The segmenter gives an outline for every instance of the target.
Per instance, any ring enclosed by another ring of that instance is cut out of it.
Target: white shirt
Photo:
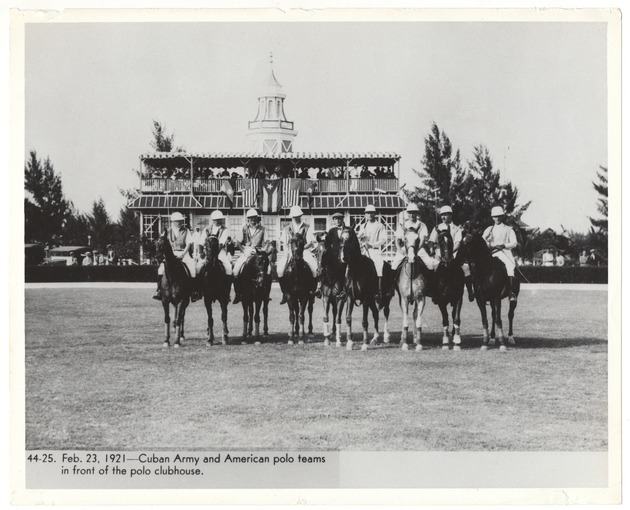
[[[360,225],[360,226],[357,232],[357,236],[360,242],[365,242],[369,243],[371,249],[380,249],[387,243],[387,234],[384,225],[379,221],[376,220],[373,222],[368,221]]]
[[[517,247],[517,243],[516,236],[512,228],[502,223],[501,224],[493,225],[487,228],[484,232],[483,237],[487,244],[491,248],[497,245],[503,244],[506,250],[512,251],[511,250]]]
[[[405,236],[407,229],[412,228],[417,231],[420,241],[420,246],[423,245],[428,235],[428,230],[425,224],[419,219],[414,222],[413,223],[410,219],[406,219],[403,224],[398,226],[395,235],[397,239],[405,240]]]
[[[430,242],[437,244],[438,240],[438,230],[441,230],[447,228],[449,229],[453,243],[453,252],[456,253],[458,249],[462,239],[462,228],[454,223],[447,224],[443,222],[433,229],[429,238]]]

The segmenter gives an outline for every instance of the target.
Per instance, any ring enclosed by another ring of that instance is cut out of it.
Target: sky
[[[90,212],[93,201],[102,197],[113,220],[125,201],[118,188],[138,187],[139,154],[149,152],[153,119],[161,122],[189,152],[248,150],[247,122],[256,118],[257,100],[269,73],[269,54],[273,51],[274,71],[286,94],[285,113],[298,131],[294,151],[357,152],[393,151],[401,155],[401,179],[417,185],[413,169],[420,169],[425,139],[434,121],[445,132],[465,163],[472,158],[474,145],[485,144],[502,176],[518,187],[522,201],[533,201],[523,220],[534,227],[587,231],[590,216],[597,216],[597,195],[592,186],[600,165],[607,166],[606,24],[602,23],[377,22],[274,23],[243,23],[69,23],[27,24],[25,54],[25,156],[34,149],[41,158],[49,157],[62,178],[65,194],[81,212]]]

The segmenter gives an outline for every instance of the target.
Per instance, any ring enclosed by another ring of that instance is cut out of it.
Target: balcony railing
[[[385,192],[390,193],[399,191],[397,178],[361,178],[359,179],[302,179],[300,190],[304,194],[310,189],[315,189],[315,193],[333,194],[338,193],[346,193],[349,185],[349,193],[364,193]],[[141,191],[146,192],[170,192],[191,193],[191,183],[188,179],[142,178]],[[196,179],[192,185],[192,192],[197,193],[220,193],[224,182],[229,182],[229,179]],[[237,179],[232,182],[235,193],[243,189],[243,179]]]

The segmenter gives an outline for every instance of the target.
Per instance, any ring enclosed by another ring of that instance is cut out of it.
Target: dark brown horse
[[[291,329],[289,333],[290,338],[288,342],[291,346],[298,335],[299,339],[299,344],[303,344],[305,332],[304,330],[305,312],[310,302],[312,311],[313,293],[317,284],[317,280],[313,276],[311,270],[304,260],[303,255],[305,244],[305,239],[302,234],[297,233],[292,236],[289,243],[290,249],[290,257],[281,280],[281,285],[288,298],[287,303],[289,311]]]
[[[325,233],[318,237],[320,245],[318,250],[321,278],[322,299],[324,315],[323,322],[324,346],[330,345],[330,339],[332,335],[335,335],[337,347],[341,346],[341,318],[346,301],[345,288],[345,281],[346,265],[341,262],[338,249],[332,244],[328,235]],[[329,315],[332,310],[332,328],[329,324]]]
[[[486,303],[490,303],[493,323],[492,334],[496,325],[501,351],[507,351],[507,343],[502,331],[501,306],[502,299],[508,297],[509,291],[509,279],[505,266],[500,260],[493,256],[491,251],[479,233],[465,233],[457,255],[457,259],[469,261],[475,293],[476,300],[481,313],[483,330],[483,341],[481,349],[486,350],[489,344],[488,320],[487,318]],[[509,340],[513,342],[513,319],[517,301],[509,301],[508,317],[509,321]],[[515,277],[512,292],[517,298],[520,290],[520,284]]]
[[[164,347],[170,347],[170,304],[175,307],[175,321],[173,325],[176,330],[176,339],[173,347],[180,347],[184,338],[184,322],[186,309],[190,301],[190,297],[193,289],[192,280],[183,262],[174,254],[168,238],[168,231],[165,231],[158,239],[155,244],[156,250],[156,258],[158,262],[164,264],[164,273],[161,279],[161,299],[164,310],[165,336]]]
[[[374,322],[375,332],[369,344],[376,344],[379,339],[379,306],[378,302],[379,292],[378,278],[374,262],[367,256],[362,254],[360,244],[354,230],[349,227],[344,227],[341,235],[340,254],[341,263],[347,264],[346,279],[347,306],[346,313],[347,342],[346,346],[347,350],[351,350],[353,345],[352,336],[352,313],[354,306],[363,305],[363,342],[361,350],[367,350],[368,340],[368,314],[371,309]],[[380,306],[384,309],[385,321],[384,339],[386,343],[389,339],[389,333],[387,329],[389,314],[389,304],[393,295],[394,275],[390,265],[385,262],[383,270],[383,294],[380,300]]]
[[[242,342],[246,344],[248,337],[254,336],[257,346],[260,342],[260,311],[262,306],[263,314],[263,336],[268,337],[268,304],[272,281],[272,276],[270,270],[270,256],[273,256],[273,249],[270,243],[266,243],[263,248],[257,248],[255,253],[245,263],[237,278],[241,289],[241,299],[243,310],[243,335]]]
[[[204,303],[206,308],[208,319],[208,326],[207,330],[208,336],[207,345],[212,346],[214,342],[212,304],[217,300],[221,307],[221,319],[223,324],[222,341],[223,346],[227,344],[229,331],[227,326],[228,316],[228,304],[230,300],[230,294],[231,280],[226,274],[222,263],[218,258],[220,250],[219,241],[217,237],[212,235],[207,237],[205,243],[205,251],[207,262],[202,271],[203,291]]]
[[[464,279],[464,273],[460,264],[454,259],[453,250],[453,239],[448,229],[438,230],[438,244],[440,252],[440,263],[435,272],[434,286],[435,290],[434,300],[438,305],[442,314],[443,328],[442,348],[447,351],[450,347],[448,305],[452,306],[452,315],[453,325],[452,336],[453,350],[461,350],[461,344],[460,328],[461,322],[460,315],[463,301]]]

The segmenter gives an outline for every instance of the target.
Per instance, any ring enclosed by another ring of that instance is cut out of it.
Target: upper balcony
[[[350,179],[301,179],[300,191],[304,193],[311,191],[316,194],[334,194],[359,193],[397,193],[399,189],[398,178],[352,178]],[[240,178],[231,180],[227,179],[196,179],[191,183],[191,179],[141,178],[141,192],[146,193],[185,193],[206,194],[220,193],[225,187],[225,183],[231,182],[235,192],[242,190],[244,179]]]

